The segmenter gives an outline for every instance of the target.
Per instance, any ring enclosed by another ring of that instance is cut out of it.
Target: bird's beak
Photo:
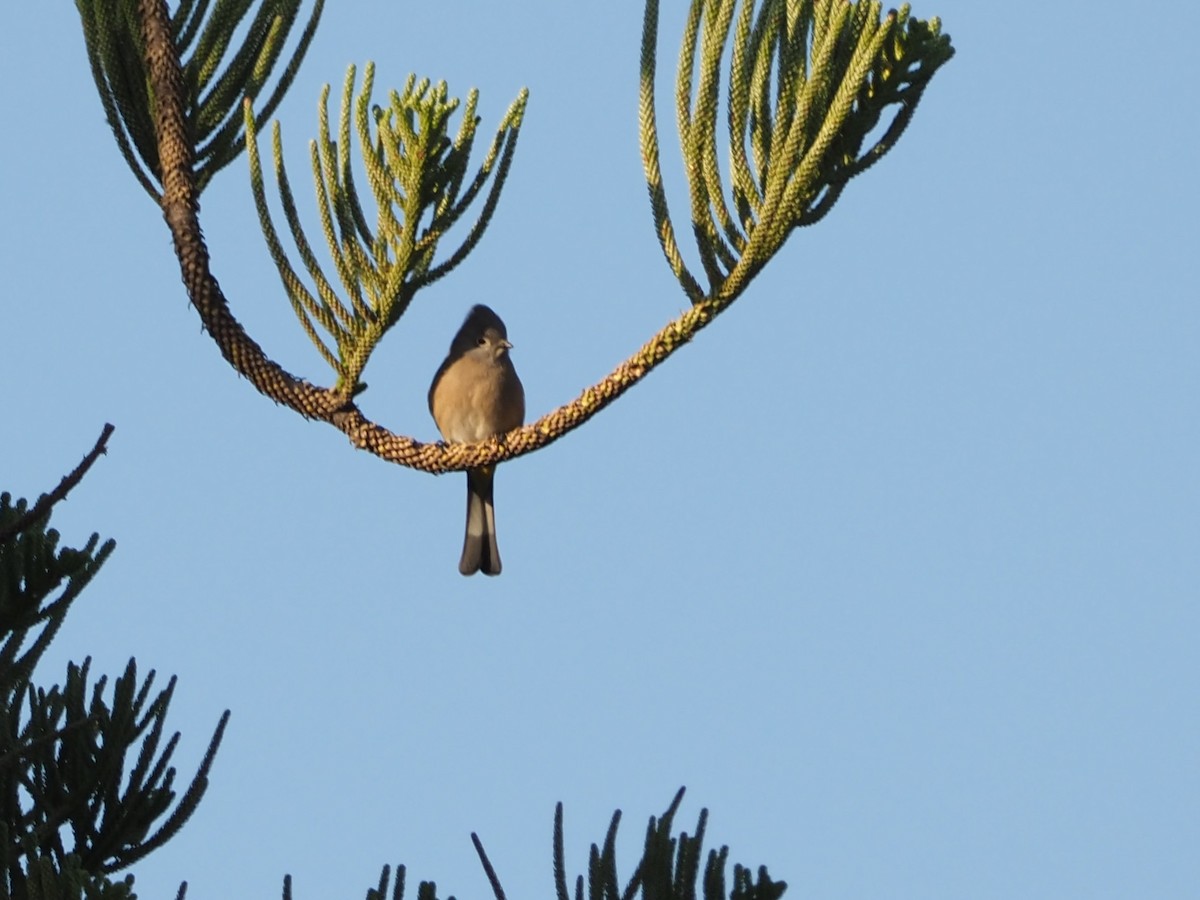
[[[507,351],[513,349],[513,344],[509,342],[509,341],[505,339],[500,341],[500,346]]]

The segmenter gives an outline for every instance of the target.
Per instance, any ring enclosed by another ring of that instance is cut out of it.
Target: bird
[[[453,340],[447,356],[435,374],[428,393],[429,409],[440,433],[447,442],[474,443],[505,433],[524,424],[525,408],[524,390],[509,353],[513,346],[508,340],[505,325],[498,315],[486,305],[478,304],[471,309]],[[493,500],[494,464],[467,470],[467,514],[464,541],[458,570],[466,577],[480,571],[490,576],[500,575],[502,567],[497,544]]]

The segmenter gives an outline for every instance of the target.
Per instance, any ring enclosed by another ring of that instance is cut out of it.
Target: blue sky
[[[1199,667],[1200,493],[1196,122],[1189,104],[1189,33],[1168,3],[1142,13],[1112,2],[1009,6],[938,0],[913,12],[941,16],[959,54],[935,79],[897,150],[851,186],[827,220],[796,235],[727,314],[609,410],[547,449],[502,466],[496,484],[503,577],[459,577],[464,478],[409,472],[352,449],[340,433],[271,404],[224,363],[185,298],[162,218],[125,169],[101,115],[72,4],[9,4],[0,29],[0,70],[10,134],[0,146],[0,260],[4,273],[0,488],[31,497],[53,485],[112,421],[111,451],[54,517],[66,537],[115,536],[119,547],[50,650],[41,679],[60,680],[66,661],[92,654],[94,671],[118,673],[128,658],[181,679],[168,723],[183,732],[180,773],[191,773],[222,710],[234,711],[207,798],[180,837],[135,869],[141,897],[169,897],[184,878],[192,898],[276,896],[287,871],[300,898],[361,896],[387,861],[464,899],[491,896],[468,837],[478,831],[510,896],[549,896],[552,806],[565,802],[568,869],[581,872],[614,807],[624,810],[621,870],[632,871],[645,821],[686,784],[681,825],[708,806],[710,842],[790,883],[788,897],[1189,897],[1200,883]],[[424,401],[429,381],[469,305],[486,301],[505,317],[533,417],[575,397],[685,307],[653,236],[636,138],[639,4],[333,3],[280,114],[293,182],[307,204],[306,161],[320,86],[373,59],[379,87],[401,85],[410,71],[481,92],[482,128],[491,128],[523,85],[532,94],[512,173],[490,232],[464,267],[422,294],[367,367],[363,410],[397,432],[436,438]],[[274,359],[314,381],[328,376],[293,318],[256,225],[243,158],[224,171],[201,199],[214,270],[240,319]],[[663,2],[660,70],[672,78],[685,3]],[[675,212],[684,211],[667,93],[662,136]]]

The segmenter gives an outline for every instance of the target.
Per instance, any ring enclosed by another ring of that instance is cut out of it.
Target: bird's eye
[[[486,346],[487,342],[487,338],[484,336],[480,336],[477,340],[477,345],[481,347]]]

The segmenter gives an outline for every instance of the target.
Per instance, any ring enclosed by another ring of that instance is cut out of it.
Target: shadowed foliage
[[[162,691],[154,692],[155,672],[139,677],[134,659],[110,686],[108,677],[90,678],[90,660],[68,666],[64,684],[44,687],[32,682],[34,671],[73,604],[116,547],[94,533],[81,548],[61,546],[59,532],[47,526],[54,504],[66,497],[103,450],[111,430],[109,426],[80,466],[33,506],[0,493],[0,806],[0,899],[71,897],[123,898],[131,895],[132,878],[115,882],[109,876],[132,865],[173,837],[194,812],[207,786],[209,773],[229,715],[222,716],[196,775],[182,793],[175,785],[176,769],[169,764],[181,735],[165,736],[165,717],[176,684],[173,677]]]

